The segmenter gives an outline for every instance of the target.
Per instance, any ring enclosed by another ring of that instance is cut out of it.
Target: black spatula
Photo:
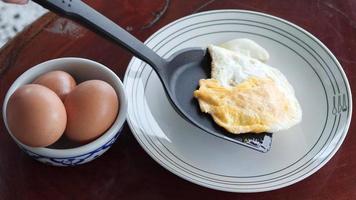
[[[254,134],[234,135],[229,133],[214,123],[210,116],[199,111],[197,100],[193,98],[193,91],[197,89],[199,79],[210,77],[210,59],[206,50],[199,48],[189,48],[177,52],[168,59],[164,59],[157,54],[129,33],[107,18],[80,0],[34,0],[39,4],[52,11],[66,16],[111,39],[121,45],[137,57],[150,65],[155,71],[159,77],[165,89],[165,91],[172,105],[179,114],[185,119],[205,131],[216,136],[254,149],[263,152],[267,152],[271,145],[271,134],[267,133],[258,135]]]

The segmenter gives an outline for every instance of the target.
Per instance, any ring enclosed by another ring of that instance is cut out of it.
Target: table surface
[[[109,151],[95,161],[81,166],[64,168],[48,166],[33,160],[20,150],[9,136],[1,119],[0,128],[0,199],[142,199],[226,199],[252,199],[256,200],[273,199],[321,199],[325,200],[356,199],[356,146],[355,123],[351,123],[348,135],[340,149],[326,165],[310,177],[289,187],[269,192],[249,194],[241,194],[216,191],[193,184],[178,177],[163,168],[146,154],[136,141],[126,123],[123,132]],[[283,18],[300,26],[315,35],[333,52],[340,62],[349,79],[353,94],[356,81],[356,1],[352,0],[299,0],[272,0],[268,1],[260,0],[142,0],[109,0],[101,1],[90,0],[85,1],[143,41],[164,25],[184,16],[197,12],[215,9],[243,9],[263,12]],[[121,48],[95,34],[83,27],[67,19],[49,13],[31,25],[0,50],[0,99],[1,105],[6,91],[14,80],[27,69],[41,62],[58,57],[74,56],[92,59],[109,66],[122,79],[128,63],[132,56]]]

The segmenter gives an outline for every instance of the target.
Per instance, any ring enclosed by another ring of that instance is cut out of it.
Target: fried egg
[[[274,132],[290,128],[300,122],[302,118],[302,111],[293,88],[283,74],[278,70],[262,62],[268,60],[269,56],[267,52],[256,43],[252,43],[248,39],[244,39],[243,44],[254,44],[252,45],[243,45],[237,40],[227,42],[220,46],[210,45],[208,49],[212,59],[211,79],[201,79],[199,82],[199,89],[194,92],[194,96],[198,99],[201,111],[210,114],[216,123],[232,133],[237,134],[253,132],[253,133]]]
[[[237,38],[239,39],[234,39],[221,44],[219,46],[224,48],[244,55],[250,57],[260,60],[262,62],[267,62],[269,59],[269,55],[267,51],[262,47],[252,40],[245,38]]]

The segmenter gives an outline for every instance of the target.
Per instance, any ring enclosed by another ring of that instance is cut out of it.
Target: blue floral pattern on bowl
[[[74,166],[86,163],[95,159],[107,151],[114,143],[120,134],[122,129],[122,126],[121,129],[115,134],[113,138],[112,138],[106,143],[102,146],[90,152],[84,154],[71,157],[49,157],[38,154],[26,149],[19,145],[19,147],[31,157],[35,159],[40,162],[50,165],[57,166]]]

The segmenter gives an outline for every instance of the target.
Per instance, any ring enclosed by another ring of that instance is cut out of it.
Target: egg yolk
[[[209,113],[215,122],[230,132],[235,134],[252,132],[257,133],[265,132],[270,129],[271,125],[278,123],[278,119],[284,119],[291,109],[287,98],[279,88],[275,81],[270,78],[251,77],[236,85],[231,87],[224,87],[219,84],[218,80],[214,79],[201,79],[199,82],[199,89],[194,92],[194,96],[198,99],[202,112]]]

